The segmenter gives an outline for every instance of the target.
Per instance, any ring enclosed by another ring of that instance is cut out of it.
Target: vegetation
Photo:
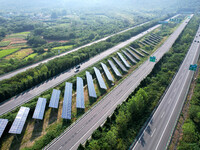
[[[5,47],[9,45],[10,43],[10,41],[3,41],[1,42],[0,43],[0,47]]]
[[[124,41],[141,32],[157,24],[157,20],[156,20],[149,23],[131,30],[115,36],[110,38],[105,41],[103,41],[85,48],[83,48],[77,51],[61,57],[50,61],[47,63],[31,69],[17,75],[9,79],[1,81],[0,84],[0,92],[1,102],[30,88],[66,70],[100,53],[112,47],[120,42]]]
[[[119,150],[126,149],[131,145],[132,141],[136,136],[144,123],[147,119],[157,104],[173,76],[178,69],[186,53],[189,48],[197,29],[200,22],[200,17],[195,16],[188,25],[182,34],[177,40],[170,51],[157,63],[151,73],[140,85],[136,91],[131,94],[127,100],[122,105],[117,108],[111,118],[108,118],[106,122],[102,128],[100,126],[92,135],[92,139],[86,144],[84,149],[121,149]],[[198,140],[194,123],[189,122],[184,126],[185,132],[191,131],[187,136],[188,142]],[[195,117],[198,113],[196,105],[192,110]],[[197,148],[197,143],[196,146],[193,142],[194,148]],[[188,146],[192,146],[191,142]],[[183,147],[179,148],[182,149]],[[185,148],[188,149],[189,147]]]
[[[12,49],[0,50],[0,58],[7,56],[9,54],[13,54],[11,53],[15,52],[19,50],[18,48],[16,48]]]

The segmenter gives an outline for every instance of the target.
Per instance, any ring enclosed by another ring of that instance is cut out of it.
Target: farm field
[[[31,49],[23,49],[19,51],[6,57],[5,59],[12,59],[10,58],[22,59],[29,55],[33,53],[33,50]]]

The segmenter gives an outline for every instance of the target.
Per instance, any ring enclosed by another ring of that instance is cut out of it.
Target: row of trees
[[[77,51],[61,57],[50,61],[47,63],[19,74],[9,79],[0,82],[0,92],[1,102],[28,89],[52,77],[59,74],[64,71],[100,53],[112,47],[118,43],[124,41],[137,34],[153,26],[157,24],[157,20],[144,25],[145,26],[138,27],[136,28],[116,36],[121,38],[119,39],[115,37],[115,36],[108,39],[108,40],[100,42],[91,46],[84,48],[81,49]]]
[[[141,128],[157,104],[173,76],[178,69],[190,45],[197,30],[200,19],[199,17],[194,17],[188,25],[180,37],[178,38],[170,52],[167,53],[155,66],[151,73],[146,79],[142,81],[140,85],[129,97],[120,107],[119,105],[110,119],[109,117],[103,127],[99,127],[92,135],[92,139],[89,141],[87,141],[85,147],[81,145],[79,146],[78,150],[85,149],[90,150],[97,149],[110,149],[123,150],[128,149],[131,144]],[[197,139],[195,132],[191,132],[191,136],[190,140]],[[197,120],[199,111],[193,111],[193,114],[195,114],[196,123],[200,120]],[[187,129],[188,129],[192,126],[188,126]]]

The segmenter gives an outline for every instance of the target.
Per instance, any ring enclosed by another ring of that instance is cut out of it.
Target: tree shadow
[[[84,114],[85,113],[85,109],[79,108],[77,108],[77,112],[76,116],[77,118]]]
[[[67,119],[63,119],[62,126],[63,126],[67,127],[71,125],[72,121]]]
[[[21,134],[17,135],[18,134],[14,135],[16,137],[14,137],[10,146],[9,150],[19,150],[21,145],[21,143],[25,134],[25,133],[28,123],[26,122],[24,126]]]
[[[51,110],[49,118],[49,124],[48,122],[49,125],[56,121],[58,117],[58,109],[51,108],[50,112]]]
[[[43,129],[44,119],[42,120],[35,120],[34,124],[34,128],[32,133],[31,140],[32,141],[38,137],[41,136],[42,131]]]

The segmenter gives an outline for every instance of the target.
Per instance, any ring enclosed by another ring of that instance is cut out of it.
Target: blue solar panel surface
[[[111,60],[108,60],[109,63],[111,67],[117,76],[121,77],[122,76],[118,69],[117,68]]]
[[[124,72],[128,72],[128,71],[125,67],[117,58],[113,57],[112,56],[113,59],[117,64]]]
[[[103,63],[101,63],[101,65],[108,79],[108,80],[113,81],[114,81],[114,80],[106,65]]]
[[[140,48],[141,51],[146,54],[149,55],[149,53],[144,50]]]
[[[54,108],[58,108],[59,100],[61,91],[59,90],[53,89],[52,95],[51,98],[49,105],[49,107]]]
[[[8,123],[8,119],[0,119],[0,139]]]
[[[44,98],[39,98],[34,112],[33,117],[34,119],[38,119],[42,120],[43,118],[46,105],[46,99]]]
[[[21,107],[11,127],[9,131],[9,133],[16,134],[21,134],[22,131],[27,118],[28,114],[30,110],[30,108],[26,107]]]
[[[130,68],[130,66],[126,60],[122,55],[121,53],[117,52],[118,55],[122,61],[125,65],[126,67]]]
[[[136,64],[137,63],[128,53],[123,50],[122,51],[127,58],[128,56],[129,60],[130,60],[134,63]]]
[[[99,70],[100,69],[98,69],[95,67],[93,67],[98,81],[100,88],[105,89],[106,91],[107,88],[104,81],[102,76]]]
[[[140,58],[136,55],[130,50],[127,48],[126,49],[136,60],[140,61]]]
[[[69,119],[70,121],[71,117],[71,111],[72,97],[72,83],[66,82],[64,96],[63,105],[62,114],[62,118],[67,119]]]
[[[86,76],[88,88],[89,96],[92,97],[97,98],[97,97],[94,85],[92,76],[87,70],[86,72]]]
[[[77,108],[81,108],[84,109],[85,108],[84,99],[84,90],[83,79],[79,77],[77,77],[77,80],[76,93],[77,91],[76,96],[76,106]]]
[[[143,57],[144,57],[144,55],[135,49],[130,46],[130,47],[134,52]]]

